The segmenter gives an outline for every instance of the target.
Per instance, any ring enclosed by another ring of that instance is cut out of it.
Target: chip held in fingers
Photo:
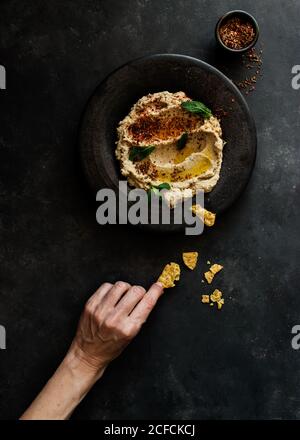
[[[194,270],[196,266],[198,259],[198,252],[186,252],[182,254],[182,256],[184,263],[189,269]]]
[[[165,288],[170,288],[175,286],[175,281],[178,281],[180,278],[180,267],[177,263],[171,262],[164,267],[163,271],[158,279],[158,280],[164,287]]]

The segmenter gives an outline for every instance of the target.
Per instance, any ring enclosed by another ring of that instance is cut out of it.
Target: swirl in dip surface
[[[149,189],[162,183],[168,183],[171,188],[169,192],[173,199],[184,197],[188,190],[189,196],[199,190],[210,192],[218,181],[222,164],[224,142],[222,138],[222,131],[219,120],[214,116],[204,119],[201,115],[189,112],[180,106],[183,102],[191,100],[184,92],[171,93],[166,91],[143,96],[132,108],[127,116],[119,123],[116,156],[119,161],[122,175],[126,177],[130,185],[137,188]],[[132,148],[149,147],[155,147],[149,155],[141,160],[130,160],[129,156]],[[178,143],[184,133],[186,137],[186,141],[183,147],[179,148]]]

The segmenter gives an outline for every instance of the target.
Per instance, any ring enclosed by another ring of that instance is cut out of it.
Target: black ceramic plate
[[[183,91],[192,99],[202,101],[215,112],[228,113],[221,120],[223,138],[227,143],[224,148],[224,157],[219,181],[211,193],[205,194],[205,207],[219,214],[229,208],[240,195],[248,183],[255,162],[256,152],[256,131],[254,122],[244,98],[234,84],[218,70],[202,61],[188,56],[168,54],[160,54],[141,58],[130,62],[111,73],[97,88],[88,102],[83,118],[80,133],[80,141],[81,157],[85,173],[93,191],[97,192],[103,185],[117,190],[119,179],[123,180],[119,170],[119,164],[114,155],[115,145],[117,138],[116,129],[119,122],[128,114],[131,107],[138,99],[147,94],[167,90],[171,92]],[[163,230],[182,230],[182,226],[174,225]]]

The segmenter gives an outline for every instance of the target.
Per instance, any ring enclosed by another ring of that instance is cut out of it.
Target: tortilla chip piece
[[[183,260],[185,264],[189,269],[194,270],[196,266],[198,258],[198,252],[187,252],[182,254]]]
[[[210,300],[213,302],[217,302],[217,303],[221,300],[222,296],[222,292],[220,290],[216,289],[215,289],[213,293],[210,296]]]
[[[211,273],[213,272],[208,271],[204,273],[204,276],[208,283],[211,284],[213,280],[214,276],[215,275]]]
[[[210,301],[210,296],[208,295],[202,295],[202,301],[201,299],[202,303],[209,303]]]
[[[209,271],[205,272],[204,275],[208,283],[211,284],[213,280],[215,275],[224,268],[222,266],[218,264],[215,264],[210,267]]]
[[[204,224],[209,227],[212,227],[215,223],[216,214],[213,213],[203,208],[198,204],[194,205],[192,205],[191,209],[193,213],[194,214],[198,216],[203,222],[204,220]]]
[[[216,274],[223,269],[223,266],[218,264],[213,264],[210,269],[210,270],[213,274],[214,275]]]
[[[224,303],[224,299],[223,298],[221,299],[217,302],[217,306],[219,310],[223,307]]]
[[[164,288],[170,288],[175,286],[175,285],[174,281],[178,281],[180,278],[180,267],[177,263],[171,262],[165,266],[158,280],[160,282],[163,284]]]
[[[215,224],[216,214],[209,211],[205,209],[204,212],[204,222],[206,226],[211,227]]]

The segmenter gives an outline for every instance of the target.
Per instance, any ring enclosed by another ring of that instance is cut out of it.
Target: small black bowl
[[[234,10],[228,12],[219,19],[216,26],[215,31],[216,40],[221,47],[227,51],[231,53],[235,53],[240,54],[245,52],[252,48],[257,42],[259,35],[259,28],[258,24],[256,20],[252,15],[245,11],[241,10]],[[251,43],[247,46],[241,49],[233,49],[225,45],[220,36],[220,27],[228,20],[233,17],[239,17],[244,20],[250,22],[253,26],[255,30],[255,37]]]

